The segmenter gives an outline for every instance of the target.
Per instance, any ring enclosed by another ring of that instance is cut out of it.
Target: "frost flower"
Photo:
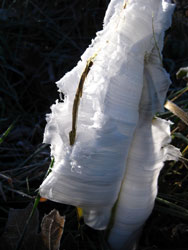
[[[66,74],[57,84],[59,91],[65,95],[64,103],[57,101],[51,108],[52,112],[47,115],[47,123],[44,135],[44,143],[51,144],[51,154],[55,159],[55,164],[52,171],[40,187],[40,195],[50,200],[81,207],[83,210],[85,223],[98,230],[106,229],[110,220],[112,208],[116,202],[116,208],[109,236],[109,242],[113,249],[135,249],[137,238],[144,223],[152,211],[157,191],[157,180],[165,160],[177,160],[180,154],[179,150],[170,145],[170,122],[157,118],[153,118],[156,113],[162,110],[167,91],[170,84],[169,77],[161,65],[161,51],[163,47],[164,32],[170,26],[174,5],[164,0],[111,0],[105,15],[103,29],[97,33],[95,38],[82,56],[76,67]]]

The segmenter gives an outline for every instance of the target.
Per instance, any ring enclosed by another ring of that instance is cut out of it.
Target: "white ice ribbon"
[[[57,84],[60,92],[65,94],[65,103],[57,102],[51,107],[52,113],[47,116],[47,123],[44,135],[44,142],[51,144],[51,153],[55,158],[55,164],[52,171],[40,187],[40,195],[50,200],[82,207],[84,212],[85,223],[96,229],[106,229],[110,219],[112,207],[118,199],[114,223],[110,234],[109,241],[113,249],[129,249],[134,249],[135,243],[142,226],[152,210],[157,191],[157,181],[160,170],[165,160],[178,159],[179,151],[167,146],[170,142],[170,127],[169,122],[153,117],[155,113],[161,111],[170,82],[169,78],[162,66],[158,53],[162,52],[164,32],[170,26],[174,5],[164,0],[129,0],[125,6],[125,1],[119,0],[111,0],[105,16],[103,30],[97,33],[95,38],[82,56],[76,67],[65,75]],[[80,102],[77,122],[75,143],[72,147],[69,142],[69,134],[72,124],[72,110],[75,96],[79,82],[88,61],[93,56],[93,64],[85,79],[82,96]],[[176,154],[171,159],[170,154]]]

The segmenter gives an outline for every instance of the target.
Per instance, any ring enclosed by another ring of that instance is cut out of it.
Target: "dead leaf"
[[[17,244],[20,237],[22,233],[27,220],[31,212],[33,205],[31,202],[26,208],[22,209],[10,209],[6,226],[5,225],[5,230],[3,234],[0,239],[0,249],[3,250],[15,250]],[[39,224],[38,211],[36,210],[28,226],[24,237],[23,242],[21,249],[22,250],[33,250],[37,249],[35,247],[37,243],[38,238],[37,237],[37,233]]]
[[[29,223],[26,231],[21,245],[20,250],[58,250],[60,246],[60,241],[63,233],[63,229],[65,221],[65,216],[60,216],[58,211],[54,209],[49,214],[44,216],[42,220],[41,227],[41,233],[38,233],[39,223],[39,214],[37,208]],[[33,207],[31,202],[26,208],[22,209],[10,209],[6,226],[5,225],[5,230],[3,234],[0,238],[0,250],[15,250],[18,242],[23,232],[26,223],[31,212]]]
[[[41,234],[43,242],[43,243],[47,249],[48,250],[59,250],[61,237],[62,237],[65,220],[65,217],[60,215],[58,211],[54,209],[49,214],[44,216],[41,225]]]

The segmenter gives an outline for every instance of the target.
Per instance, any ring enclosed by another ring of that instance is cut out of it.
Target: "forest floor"
[[[40,242],[41,234],[39,234],[41,221],[43,221],[41,228],[49,237],[43,236],[50,246],[50,241],[60,244],[60,250],[106,250],[110,249],[105,240],[103,232],[93,230],[86,226],[82,221],[78,221],[77,211],[75,207],[59,204],[50,201],[39,202],[36,213],[30,222],[21,248],[18,243],[34,201],[37,195],[37,190],[43,179],[51,161],[49,146],[42,144],[43,135],[45,124],[45,115],[50,112],[50,106],[59,98],[55,82],[76,65],[81,55],[90,43],[91,39],[95,37],[95,33],[102,28],[102,20],[109,0],[71,0],[56,0],[52,1],[32,0],[19,0],[15,1],[5,0],[0,5],[0,103],[1,107],[0,112],[0,231],[0,248],[8,250],[23,249],[31,250],[38,249],[43,249]],[[166,110],[160,117],[172,120],[172,144],[180,148],[185,160],[177,162],[168,162],[161,172],[159,180],[159,191],[153,212],[147,221],[142,234],[138,250],[188,250],[188,161],[188,127],[177,117]],[[186,88],[188,79],[177,79],[176,74],[181,67],[188,67],[188,2],[177,0],[177,4],[173,19],[172,27],[166,32],[164,51],[164,65],[171,77],[172,82],[168,94],[168,99],[172,99]],[[58,210],[61,216],[65,216],[66,220],[64,225],[64,219],[56,214],[55,218],[64,226],[64,232],[59,229],[55,237],[50,229],[52,219],[47,218],[44,223],[44,214],[48,214],[54,209]],[[188,93],[186,92],[173,101],[187,113],[188,107]],[[44,227],[47,220],[48,229]],[[52,248],[42,246],[47,250]]]

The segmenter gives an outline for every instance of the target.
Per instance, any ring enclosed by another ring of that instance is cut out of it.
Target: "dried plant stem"
[[[74,100],[72,114],[72,129],[69,133],[69,137],[70,145],[73,146],[75,142],[76,136],[76,127],[78,114],[78,110],[80,101],[80,99],[82,96],[84,83],[87,76],[93,64],[93,61],[97,54],[93,54],[95,55],[93,56],[87,61],[86,66],[81,76],[77,90]],[[83,214],[83,212],[82,208],[77,207],[77,211],[78,221],[79,221]]]
[[[77,91],[75,97],[73,105],[72,116],[72,129],[69,134],[70,145],[73,146],[75,142],[76,134],[76,127],[78,114],[78,110],[80,101],[80,99],[82,96],[83,88],[85,80],[93,64],[93,60],[96,56],[96,54],[88,60],[86,64],[86,66],[81,76]]]
[[[170,111],[178,117],[187,125],[188,125],[188,114],[179,107],[176,104],[171,101],[167,100],[167,101],[164,106],[164,107]]]
[[[129,3],[130,0],[125,0],[124,3],[123,8],[125,9],[126,8],[128,3]]]

